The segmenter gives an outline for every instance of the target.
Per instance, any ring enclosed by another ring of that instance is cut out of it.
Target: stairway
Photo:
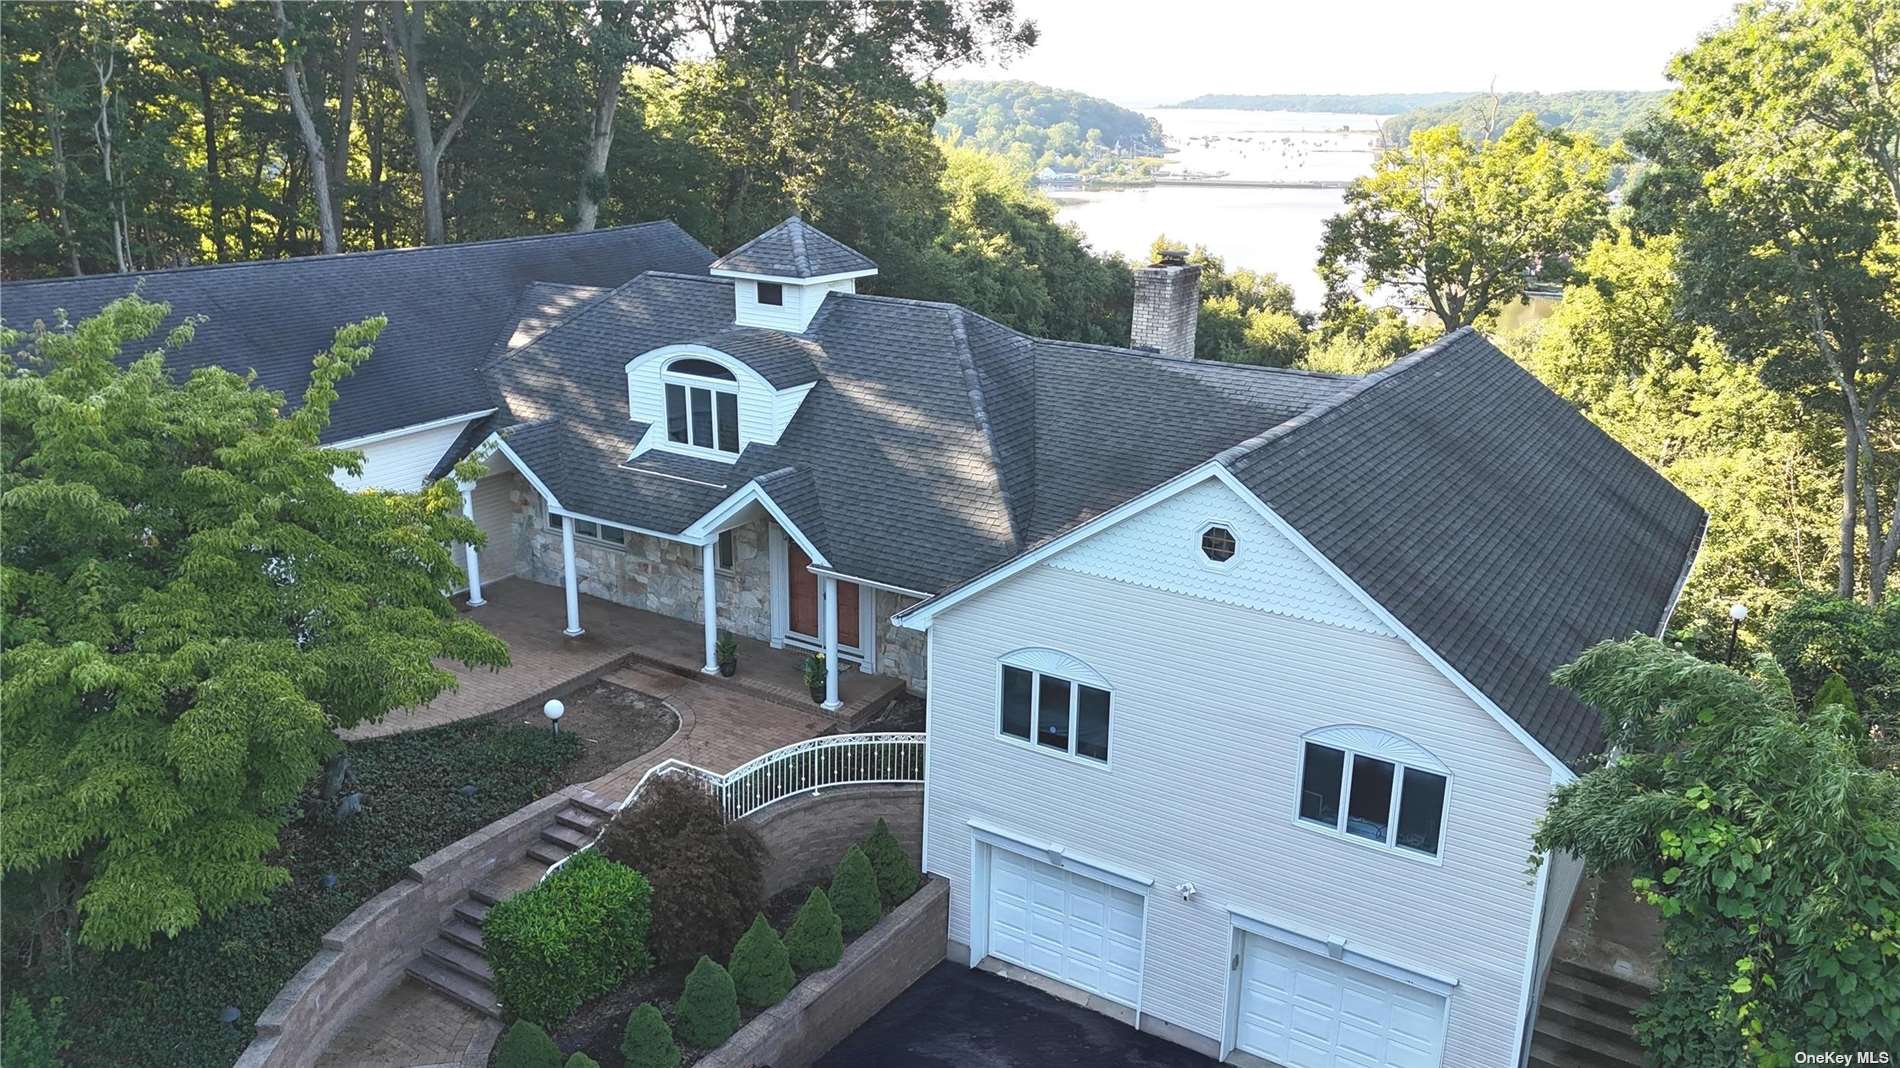
[[[493,989],[494,976],[486,958],[482,927],[491,908],[508,897],[536,884],[548,868],[590,842],[611,815],[611,801],[583,789],[557,815],[555,821],[541,831],[540,840],[526,851],[526,860],[475,884],[465,899],[455,905],[450,920],[439,929],[438,936],[407,969],[407,975],[458,1002],[491,1017],[500,1018],[501,1010]]]
[[[1635,1012],[1649,1000],[1651,992],[1637,983],[1560,958],[1553,963],[1538,1011],[1529,1058],[1530,1068],[1603,1068],[1607,1066],[1643,1067],[1645,1055],[1634,1034]]]

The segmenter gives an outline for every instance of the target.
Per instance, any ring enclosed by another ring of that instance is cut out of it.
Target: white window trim
[[[1355,748],[1341,743],[1333,732],[1338,728],[1326,728],[1300,736],[1296,776],[1294,783],[1292,817],[1294,824],[1316,834],[1353,843],[1389,855],[1397,855],[1416,862],[1442,866],[1444,855],[1449,846],[1448,827],[1454,776],[1433,758],[1433,763],[1410,763],[1394,757],[1392,749]],[[1445,786],[1441,808],[1437,854],[1429,854],[1396,843],[1404,774],[1408,767],[1445,778]],[[1391,764],[1394,770],[1388,813],[1387,841],[1378,842],[1344,830],[1350,804],[1354,759],[1357,755]],[[1334,826],[1328,827],[1300,816],[1300,800],[1305,780],[1307,749],[1309,742],[1344,752],[1339,810]],[[1390,735],[1391,742],[1425,753],[1421,748],[1397,735]],[[1364,731],[1376,730],[1372,728],[1353,728]]]
[[[728,380],[672,371],[672,366],[679,361],[706,358],[687,354],[682,354],[669,359],[661,371],[661,443],[671,451],[729,462],[735,461],[749,443],[744,431],[744,421],[739,412],[739,390],[736,378]],[[724,394],[733,397],[734,435],[738,449],[730,452],[711,446],[703,446],[690,441],[693,431],[691,397],[691,389],[703,389],[715,395],[711,406],[713,441],[718,441],[720,424],[717,395]],[[688,442],[677,442],[670,439],[668,386],[678,386],[686,391],[686,417]],[[722,367],[719,361],[706,360]]]
[[[1045,755],[1100,770],[1112,770],[1118,747],[1116,743],[1116,703],[1113,689],[1101,675],[1074,657],[1053,650],[1024,648],[998,659],[995,669],[995,701],[994,728],[997,738],[1015,747],[1025,747]],[[1100,760],[1077,753],[1080,687],[1086,685],[1109,694],[1108,760]],[[1044,674],[1063,681],[1069,685],[1068,750],[1057,750],[1037,742],[1037,727],[1041,714],[1041,678]],[[1031,673],[1029,739],[1024,739],[1003,731],[1004,668],[1014,668]],[[1077,669],[1071,673],[1064,670],[1071,664]]]
[[[574,536],[576,540],[618,551],[626,552],[625,538],[631,529],[548,509],[544,504],[540,510],[541,528],[544,532],[559,534],[559,528],[552,526],[552,518],[558,514],[565,523],[576,522],[584,522],[593,523],[599,529],[614,529],[622,532],[621,541],[609,541],[604,538],[583,533],[576,525]]]
[[[1226,519],[1211,519],[1201,525],[1196,534],[1193,549],[1202,565],[1212,570],[1222,572],[1231,570],[1241,558],[1242,552],[1239,536],[1236,532],[1237,524]],[[1234,551],[1225,561],[1217,561],[1208,556],[1203,547],[1203,541],[1207,533],[1217,528],[1225,530],[1234,543]]]

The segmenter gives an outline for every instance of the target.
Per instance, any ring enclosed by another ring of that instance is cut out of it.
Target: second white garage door
[[[1291,1068],[1436,1068],[1441,1060],[1446,999],[1440,995],[1250,933],[1244,943],[1235,1035],[1237,1047]]]
[[[990,885],[990,954],[1131,1007],[1137,1004],[1143,954],[1143,900],[1136,894],[1000,849],[992,849]]]

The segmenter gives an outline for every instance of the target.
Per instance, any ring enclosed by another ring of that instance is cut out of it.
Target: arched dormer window
[[[1339,725],[1309,732],[1302,740],[1296,820],[1302,824],[1358,841],[1436,860],[1440,855],[1448,805],[1449,771],[1435,756],[1407,738],[1369,726]]]
[[[1103,764],[1110,762],[1111,689],[1106,679],[1079,658],[1052,649],[1026,648],[1005,655],[1000,662],[999,734],[1050,752]]]
[[[663,376],[668,440],[672,443],[729,454],[740,452],[737,379],[731,370],[711,360],[684,356],[665,365]]]

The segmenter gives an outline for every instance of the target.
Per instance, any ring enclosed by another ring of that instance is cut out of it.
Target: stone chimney
[[[1185,250],[1161,250],[1156,264],[1135,270],[1132,347],[1148,349],[1166,357],[1181,359],[1193,359],[1199,306],[1199,280],[1201,267],[1187,263]]]

